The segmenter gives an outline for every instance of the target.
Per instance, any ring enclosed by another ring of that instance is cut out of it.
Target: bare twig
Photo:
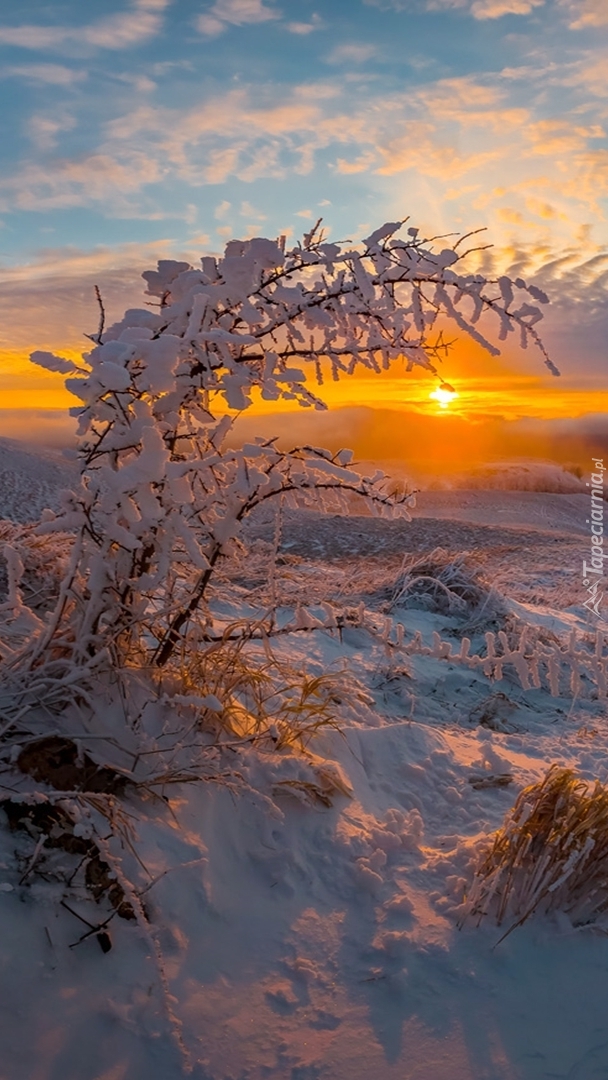
[[[97,284],[94,287],[95,294],[100,312],[100,317],[98,329],[96,335],[86,335],[98,345],[102,345],[102,337],[105,326],[106,314],[105,309],[100,290]]]

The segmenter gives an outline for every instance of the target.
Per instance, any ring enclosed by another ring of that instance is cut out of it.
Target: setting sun
[[[430,393],[429,397],[437,401],[441,408],[446,409],[450,404],[458,395],[456,391],[447,383],[444,383]]]

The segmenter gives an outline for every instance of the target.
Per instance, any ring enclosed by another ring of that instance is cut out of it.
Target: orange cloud
[[[499,18],[505,15],[526,15],[544,4],[544,0],[473,0],[470,10],[474,18],[482,20]]]
[[[574,16],[573,20],[569,25],[572,30],[584,29],[588,27],[600,27],[608,25],[608,9],[604,0],[560,0],[561,4]]]

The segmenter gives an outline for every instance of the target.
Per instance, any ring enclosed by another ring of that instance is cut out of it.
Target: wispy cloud
[[[83,70],[75,70],[59,64],[47,63],[37,64],[7,65],[0,68],[0,78],[20,78],[32,82],[60,86],[69,86],[77,82],[83,81],[87,76],[87,72]]]
[[[530,143],[534,153],[556,159],[562,158],[566,155],[583,150],[594,140],[605,137],[603,130],[596,125],[587,126],[578,123],[567,117],[555,119],[542,119],[529,124],[524,133],[525,140]]]
[[[605,0],[560,0],[561,4],[567,9],[572,17],[570,24],[570,29],[577,30],[592,27],[599,27],[608,26],[608,5]]]
[[[589,230],[583,228],[573,244],[565,248],[554,242],[514,242],[512,246],[487,250],[480,256],[479,264],[489,276],[504,272],[514,278],[520,276],[544,290],[550,298],[541,327],[543,339],[562,371],[563,382],[581,387],[597,378],[600,387],[606,386],[601,374],[605,371],[605,342],[608,335],[608,311],[605,300],[608,277],[608,253],[603,245],[593,243]],[[597,405],[601,408],[601,396],[608,397],[603,389],[599,392]]]
[[[377,155],[375,151],[368,151],[353,159],[347,159],[340,157],[337,158],[336,165],[337,171],[344,175],[349,175],[365,172],[377,165],[378,161]]]
[[[569,70],[564,71],[562,85],[583,88],[590,92],[593,97],[608,99],[608,81],[605,76],[608,65],[608,50],[604,50],[604,55],[600,52],[599,56],[586,55],[582,61],[577,64],[571,65]]]
[[[0,183],[0,208],[38,209],[98,205],[110,216],[162,217],[162,187],[178,181],[196,187],[227,182],[232,176],[244,181],[310,174],[322,154],[335,174],[367,173],[369,177],[430,177],[445,201],[456,179],[464,192],[459,201],[499,215],[505,224],[507,212],[532,221],[550,220],[550,212],[538,213],[538,206],[555,208],[554,221],[563,221],[569,200],[574,223],[580,223],[579,212],[596,212],[608,182],[608,151],[603,145],[604,129],[591,118],[587,84],[582,87],[588,115],[549,119],[543,116],[542,85],[537,91],[540,107],[529,93],[527,107],[516,103],[522,96],[516,83],[499,75],[478,80],[471,77],[443,79],[395,94],[356,92],[337,79],[260,92],[252,87],[239,87],[181,110],[149,104],[138,106],[107,123],[99,132],[97,152],[76,157],[27,163]],[[46,113],[34,120],[29,133],[49,148],[62,129],[63,119]],[[506,169],[514,199],[499,190]]]
[[[529,15],[534,9],[544,5],[545,0],[364,0],[365,3],[385,9],[393,9],[399,11],[415,11],[425,10],[429,12],[436,12],[452,10],[460,10],[471,15],[478,20],[495,19],[507,15]],[[602,4],[605,0],[588,0],[589,4],[595,2]]]
[[[24,24],[17,26],[0,26],[0,44],[35,50],[59,49],[66,45],[82,45],[116,50],[126,48],[156,35],[162,27],[162,12],[172,0],[133,0],[129,10],[79,27]]]
[[[121,72],[112,73],[112,78],[131,87],[140,94],[147,94],[151,93],[157,89],[157,83],[147,75],[142,73],[138,74],[134,74]]]
[[[52,115],[35,115],[30,118],[27,125],[27,132],[32,142],[39,150],[46,151],[54,149],[57,144],[57,137],[61,132],[72,130],[76,125],[75,119],[68,114],[58,115],[55,110]]]
[[[83,334],[95,331],[98,321],[98,311],[94,288],[96,283],[100,287],[109,322],[119,319],[127,307],[143,307],[145,285],[141,278],[142,271],[154,267],[158,259],[185,259],[195,265],[198,258],[209,250],[209,237],[204,235],[186,245],[178,246],[172,239],[160,238],[144,243],[127,243],[110,247],[101,245],[88,249],[59,247],[42,250],[31,260],[9,268],[0,268],[0,350],[8,349],[25,353],[37,348],[90,348]],[[13,317],[16,309],[21,313],[18,321]]]
[[[314,12],[309,22],[295,21],[289,22],[284,26],[289,32],[298,35],[305,36],[316,30],[318,30],[324,25],[322,19]]]
[[[337,46],[329,53],[326,59],[329,63],[338,64],[362,63],[371,58],[376,54],[376,46],[362,43],[345,43]]]
[[[138,216],[136,208],[128,205],[127,196],[140,191],[147,184],[161,180],[162,171],[160,162],[137,152],[124,154],[121,160],[104,153],[86,155],[81,158],[55,161],[52,166],[30,163],[14,176],[0,182],[0,210],[11,206],[27,210],[61,209],[100,203],[109,207],[114,203],[114,211],[119,217],[126,209]]]
[[[239,211],[241,216],[260,221],[266,220],[267,215],[257,209],[248,201],[243,201]]]
[[[470,7],[470,12],[473,17],[480,20],[500,18],[506,15],[529,15],[534,9],[544,5],[545,0],[474,0]]]
[[[195,20],[198,31],[205,36],[214,37],[225,31],[230,25],[237,26],[267,22],[279,18],[280,14],[276,9],[268,6],[261,0],[215,0],[217,1]]]
[[[90,252],[51,252],[11,275],[0,269],[0,337],[15,334],[24,347],[52,348],[97,326],[93,283],[101,284],[111,318],[127,305],[143,303],[139,273],[159,258],[184,257],[182,246],[157,237],[199,235],[202,253],[234,236],[304,231],[323,212],[333,236],[356,238],[374,229],[379,214],[395,220],[408,214],[428,235],[488,225],[488,269],[534,279],[557,299],[550,318],[584,371],[589,340],[605,366],[607,262],[598,261],[608,233],[608,47],[600,30],[608,25],[608,0],[355,0],[349,5],[311,0],[114,0],[96,5],[63,0],[59,3],[0,4],[1,80],[13,79],[14,116],[6,116],[0,191],[3,260],[22,260],[24,250],[43,241],[81,245],[85,234],[113,245]],[[127,235],[150,238],[147,250],[120,246]],[[565,345],[556,360],[564,367]]]
[[[48,210],[90,206],[112,218],[187,219],[174,208],[189,203],[200,206],[202,228],[210,228],[214,207],[230,201],[231,205],[214,226],[226,227],[246,217],[248,226],[262,217],[251,209],[237,213],[244,196],[229,186],[206,205],[198,193],[206,186],[239,182],[257,184],[250,201],[274,222],[274,210],[265,180],[292,180],[296,208],[309,208],[321,193],[302,190],[297,177],[326,177],[329,194],[334,184],[367,190],[397,217],[415,204],[440,229],[488,223],[495,243],[508,242],[523,229],[539,240],[552,232],[568,244],[581,224],[603,220],[603,201],[608,194],[608,166],[606,88],[598,55],[595,69],[580,51],[560,66],[549,52],[527,56],[529,63],[516,70],[431,80],[388,91],[385,86],[345,84],[341,68],[301,84],[227,85],[211,96],[208,90],[192,91],[181,108],[130,95],[129,105],[91,131],[92,153],[50,153],[68,126],[67,116],[50,107],[38,110],[26,129],[40,153],[0,179],[0,210]],[[368,43],[345,41],[334,50],[334,59],[352,63],[370,55]],[[236,9],[233,2],[208,8],[235,19],[259,17],[263,4]],[[555,108],[552,96],[566,86],[571,96],[570,114]]]

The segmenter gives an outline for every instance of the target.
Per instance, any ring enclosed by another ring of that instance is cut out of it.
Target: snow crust
[[[72,486],[77,479],[77,471],[73,463],[60,453],[38,448],[30,449],[22,441],[0,438],[0,518],[24,523],[38,520],[44,509],[60,510],[60,490]]]

